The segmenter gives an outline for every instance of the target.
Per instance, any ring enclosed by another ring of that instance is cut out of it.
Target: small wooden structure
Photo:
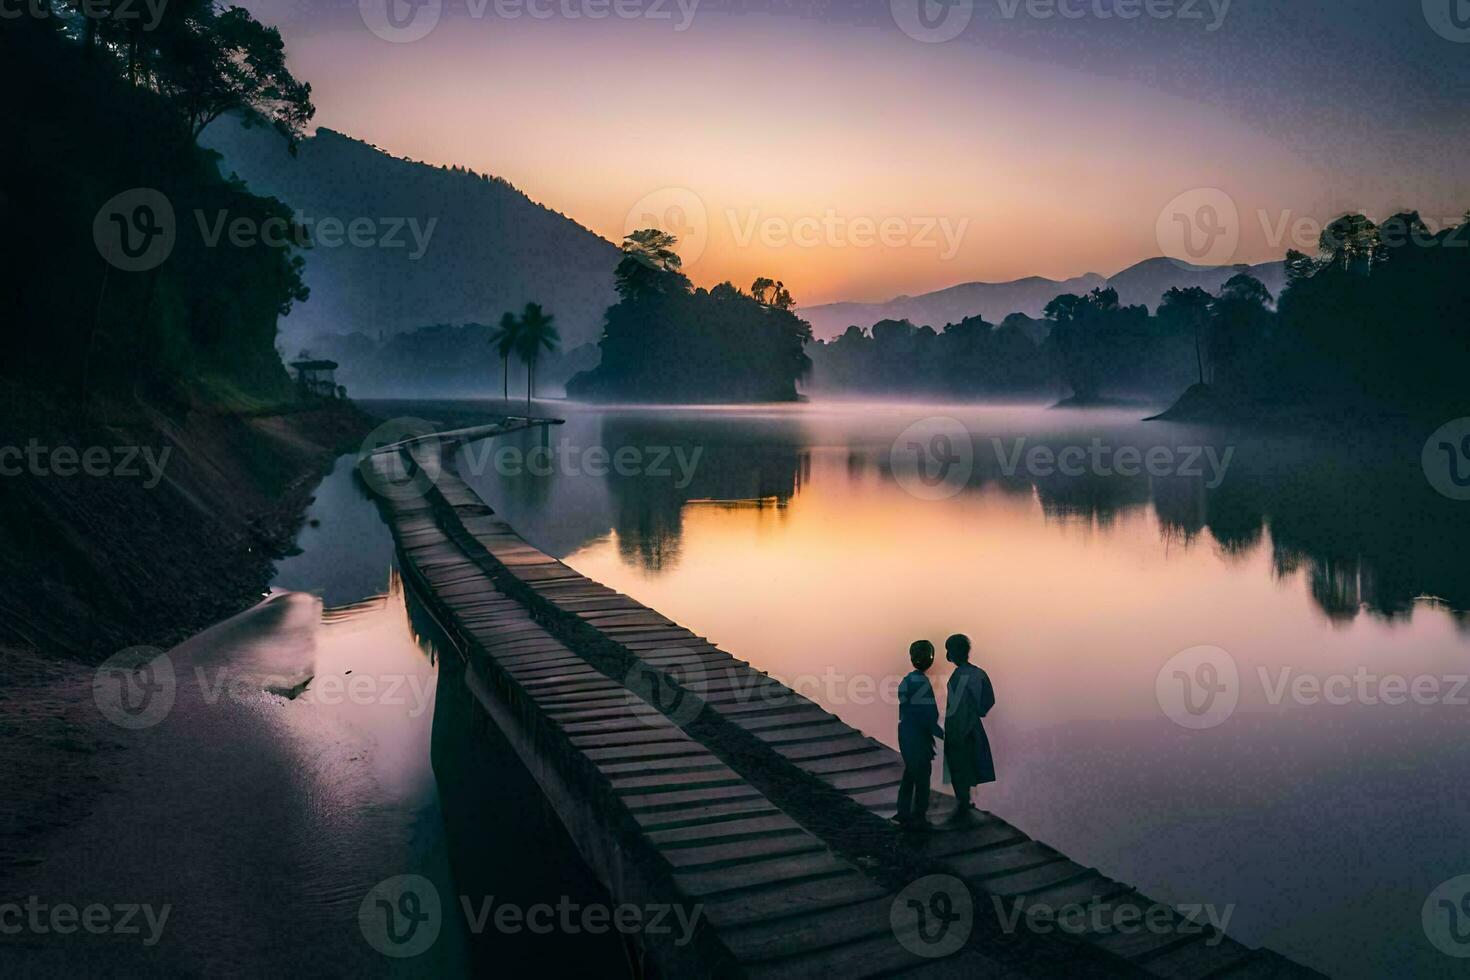
[[[289,366],[294,370],[297,384],[301,391],[307,396],[323,398],[332,398],[345,397],[345,389],[336,384],[334,373],[339,363],[329,360],[311,358],[307,352],[303,351],[298,360],[291,362]]]

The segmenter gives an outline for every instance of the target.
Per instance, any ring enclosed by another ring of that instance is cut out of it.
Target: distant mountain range
[[[612,277],[620,249],[564,215],[538,204],[503,179],[397,158],[367,143],[324,128],[300,144],[296,158],[287,153],[278,135],[265,128],[246,129],[227,117],[208,127],[201,142],[223,154],[222,172],[238,174],[255,193],[278,197],[304,216],[317,244],[306,252],[305,279],[312,295],[281,322],[282,344],[290,356],[321,333],[391,335],[432,324],[497,323],[502,313],[539,301],[555,316],[565,350],[598,341],[606,308],[616,301]],[[345,228],[359,220],[361,244],[349,244]],[[328,218],[344,226],[329,236]]]
[[[1143,305],[1155,310],[1161,295],[1170,288],[1198,286],[1214,293],[1232,275],[1244,270],[1262,281],[1275,297],[1285,284],[1284,262],[1212,267],[1194,266],[1161,257],[1145,260],[1108,278],[1092,273],[1062,281],[1035,276],[1002,283],[971,282],[916,296],[902,296],[880,303],[841,302],[802,308],[797,312],[811,323],[817,339],[832,339],[853,324],[866,328],[883,319],[906,319],[917,325],[931,325],[936,329],[978,314],[997,324],[1011,313],[1022,313],[1029,317],[1040,317],[1047,302],[1064,293],[1082,294],[1094,288],[1111,287],[1118,291],[1120,302],[1126,305]]]
[[[496,323],[502,313],[538,301],[556,316],[565,351],[599,340],[605,311],[616,301],[612,275],[620,256],[619,248],[562,214],[537,203],[500,178],[395,157],[370,144],[324,128],[302,143],[293,159],[276,133],[264,128],[245,129],[227,117],[206,129],[201,142],[222,154],[222,171],[240,176],[253,192],[280,198],[304,218],[316,244],[306,252],[305,278],[312,295],[281,322],[282,345],[291,356],[323,334],[393,335],[435,324]],[[801,308],[818,339],[831,339],[853,324],[866,328],[883,319],[905,319],[937,328],[978,314],[995,323],[1015,312],[1035,318],[1056,295],[1112,285],[1123,303],[1154,306],[1167,288],[1198,286],[1214,292],[1236,271],[1250,271],[1277,295],[1284,284],[1284,265],[1202,267],[1154,257],[1107,278],[1095,273],[1060,281],[1035,276],[1004,283],[970,282],[918,296],[902,296],[880,303],[841,302]],[[352,245],[346,230],[356,220],[362,230]]]

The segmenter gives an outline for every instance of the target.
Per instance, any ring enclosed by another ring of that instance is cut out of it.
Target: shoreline
[[[149,481],[122,472],[92,475],[31,467],[0,481],[0,571],[12,586],[0,601],[0,649],[28,651],[53,659],[95,664],[121,649],[138,645],[168,647],[259,602],[269,589],[276,561],[288,554],[316,487],[341,453],[357,447],[375,420],[351,402],[285,405],[268,414],[229,410],[202,400],[179,410],[138,403],[107,409],[108,421],[78,421],[38,397],[6,415],[0,446],[54,446],[58,465],[64,451],[80,456],[98,447],[122,450],[121,456],[152,454],[157,463]]]

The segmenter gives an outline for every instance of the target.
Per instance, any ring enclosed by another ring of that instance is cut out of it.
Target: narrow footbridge
[[[640,937],[646,957],[666,976],[847,977],[905,974],[1000,977],[1133,976],[1181,978],[1317,976],[1269,950],[1252,949],[1071,859],[991,814],[956,826],[942,823],[955,807],[953,796],[937,792],[930,812],[940,828],[928,835],[900,833],[891,823],[902,766],[896,752],[667,617],[585,576],[528,544],[457,476],[453,458],[463,443],[557,421],[531,418],[405,440],[365,458],[361,470],[396,538],[404,577],[464,658],[466,684],[532,773],[593,871],[618,903],[681,905],[702,910],[694,940],[676,944],[673,935]]]

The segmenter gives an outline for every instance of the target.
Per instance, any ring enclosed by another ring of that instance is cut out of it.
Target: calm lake
[[[1423,477],[1419,446],[1390,439],[1289,440],[1138,421],[1147,411],[818,403],[783,406],[589,409],[548,402],[543,408],[569,421],[548,433],[522,433],[462,449],[460,473],[529,540],[595,579],[634,596],[788,683],[872,736],[896,746],[896,688],[911,640],[967,632],[999,698],[988,723],[1000,777],[976,801],[1071,856],[1169,903],[1205,907],[1239,939],[1271,947],[1336,976],[1459,975],[1459,964],[1431,945],[1421,914],[1439,883],[1470,871],[1470,744],[1464,736],[1470,711],[1470,633],[1466,627],[1470,522]],[[278,587],[318,592],[333,606],[385,591],[392,548],[371,506],[342,465],[322,486],[297,557],[282,564]],[[373,411],[459,426],[486,412],[476,403],[375,403]],[[435,760],[440,789],[459,769]],[[930,672],[942,698],[946,664]]]
[[[461,452],[461,472],[526,538],[590,576],[637,598],[792,685],[867,733],[896,746],[895,689],[910,640],[968,632],[999,699],[989,722],[1000,782],[980,790],[979,803],[1076,858],[1168,902],[1213,906],[1242,940],[1269,945],[1335,975],[1452,975],[1459,965],[1431,946],[1420,920],[1426,898],[1442,880],[1470,871],[1470,745],[1464,737],[1470,712],[1470,631],[1450,607],[1467,608],[1465,516],[1429,486],[1419,465],[1420,446],[1247,439],[1194,427],[1137,421],[1146,411],[821,403],[733,408],[575,410],[548,438],[527,432]],[[946,664],[930,672],[941,697]]]

